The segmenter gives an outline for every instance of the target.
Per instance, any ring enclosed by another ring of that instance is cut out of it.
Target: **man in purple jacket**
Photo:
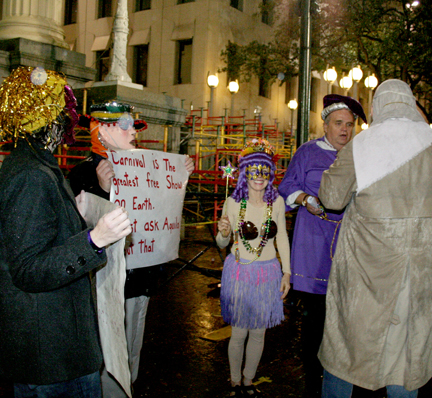
[[[359,115],[366,123],[366,117],[360,103],[352,98],[334,94],[324,96],[324,108],[321,115],[324,122],[324,137],[304,143],[296,152],[279,187],[280,194],[284,197],[287,212],[299,207],[296,220],[292,245],[291,262],[293,289],[297,292],[303,307],[303,317],[301,338],[303,349],[303,360],[306,376],[306,397],[319,397],[321,389],[322,368],[317,356],[322,337],[325,317],[325,297],[332,259],[336,245],[339,223],[343,216],[341,212],[330,212],[320,206],[318,195],[322,173],[329,168],[336,158],[338,151],[351,140],[355,121]]]

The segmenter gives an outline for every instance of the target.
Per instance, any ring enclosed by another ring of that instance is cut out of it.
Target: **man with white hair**
[[[373,102],[373,122],[369,128],[358,135],[338,153],[336,161],[323,175],[318,197],[327,208],[342,209],[347,206],[342,224],[328,285],[325,328],[319,356],[324,369],[323,398],[349,398],[354,384],[373,391],[386,386],[389,398],[417,397],[417,389],[428,382],[432,375],[432,288],[432,248],[429,241],[432,231],[432,181],[430,175],[432,164],[432,131],[416,108],[416,101],[408,85],[400,80],[391,79],[377,87]]]

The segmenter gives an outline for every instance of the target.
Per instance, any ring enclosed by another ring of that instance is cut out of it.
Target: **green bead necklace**
[[[270,200],[267,201],[267,205],[265,213],[265,217],[260,229],[260,236],[261,240],[259,244],[256,248],[253,248],[243,235],[242,230],[245,220],[244,221],[247,205],[246,199],[242,199],[240,203],[240,207],[238,216],[237,221],[237,228],[234,232],[235,239],[234,244],[236,245],[235,254],[236,261],[242,264],[249,264],[258,259],[261,255],[263,249],[267,243],[272,219],[272,201]],[[244,263],[240,261],[239,244],[239,236],[244,246],[248,252],[254,254],[256,258],[248,262]]]

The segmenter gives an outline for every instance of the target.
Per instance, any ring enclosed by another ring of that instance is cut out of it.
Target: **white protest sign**
[[[157,151],[138,149],[109,152],[109,159],[113,165],[115,174],[111,188],[110,201],[123,207],[128,211],[132,229],[132,241],[127,250],[126,260],[128,269],[140,268],[167,262],[178,258],[181,218],[188,175],[184,165],[186,156]]]

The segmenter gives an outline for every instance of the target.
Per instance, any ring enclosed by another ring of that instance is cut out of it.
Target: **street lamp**
[[[294,100],[290,100],[287,105],[288,107],[291,111],[291,137],[293,133],[293,128],[294,112],[297,108],[298,107],[298,103],[297,103],[296,99],[292,99]]]
[[[346,95],[348,90],[352,87],[353,83],[353,81],[351,77],[349,76],[343,76],[339,83],[341,88],[343,88],[345,91],[345,95]]]
[[[417,7],[420,3],[420,1],[416,0],[411,3],[406,3],[406,8],[410,9],[414,7]]]
[[[357,101],[358,88],[357,86],[359,81],[362,79],[363,75],[363,73],[359,65],[356,67],[352,68],[349,73],[349,77],[354,81],[354,99],[356,99]]]
[[[334,67],[330,68],[327,68],[323,75],[324,80],[328,83],[328,94],[331,94],[331,89],[332,85],[337,78],[337,73]]]
[[[373,90],[373,89],[377,87],[378,83],[378,79],[376,78],[374,74],[373,74],[369,76],[365,79],[365,86],[368,88]]]
[[[228,85],[228,90],[230,91],[231,95],[231,116],[233,116],[234,112],[234,96],[239,90],[239,84],[237,80],[233,81],[230,81]]]
[[[207,81],[207,83],[210,88],[210,95],[209,112],[209,116],[213,116],[213,109],[214,95],[214,91],[217,86],[218,86],[219,80],[217,74],[213,75],[208,74]]]
[[[369,90],[369,96],[368,100],[369,106],[369,118],[371,117],[372,101],[372,91],[376,88],[378,84],[378,79],[374,76],[376,75],[372,74],[365,79],[365,85]]]

